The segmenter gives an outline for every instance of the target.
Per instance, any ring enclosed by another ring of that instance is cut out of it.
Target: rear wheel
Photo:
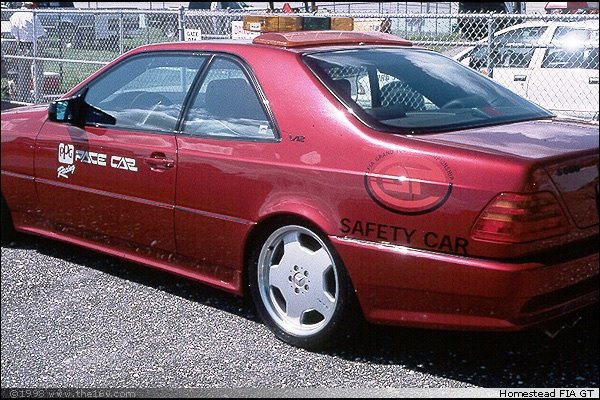
[[[278,338],[292,345],[315,350],[326,347],[346,338],[348,334],[347,324],[350,319],[349,314],[354,308],[354,293],[349,279],[340,259],[325,238],[308,228],[300,225],[287,225],[277,229],[263,239],[251,257],[249,275],[251,292],[258,311],[264,322],[275,334]]]

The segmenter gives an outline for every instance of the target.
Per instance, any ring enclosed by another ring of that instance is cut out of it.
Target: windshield
[[[551,117],[550,113],[476,72],[452,60],[432,51],[413,49],[372,47],[357,49],[312,53],[304,56],[305,62],[329,89],[335,93],[364,123],[376,129],[401,133],[423,133],[444,131]]]

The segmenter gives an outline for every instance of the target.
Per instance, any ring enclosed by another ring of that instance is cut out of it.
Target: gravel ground
[[[449,332],[372,326],[369,336],[331,352],[315,353],[291,347],[276,340],[257,318],[251,305],[241,299],[184,279],[63,244],[31,237],[23,237],[2,249],[1,278],[1,387],[174,387],[232,388],[357,387],[363,388],[530,387],[598,387],[598,307],[583,313],[580,322],[551,340],[536,330],[513,334]]]

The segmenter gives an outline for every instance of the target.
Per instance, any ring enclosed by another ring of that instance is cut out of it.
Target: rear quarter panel
[[[482,243],[473,243],[469,238],[471,225],[488,202],[500,191],[517,191],[522,189],[530,163],[520,158],[503,154],[478,152],[459,146],[429,142],[426,136],[414,137],[387,134],[370,130],[357,120],[318,80],[304,65],[297,54],[278,52],[272,56],[250,52],[243,55],[252,66],[273,110],[283,139],[274,155],[274,168],[266,167],[257,179],[269,183],[261,194],[246,197],[247,210],[252,210],[250,219],[259,221],[277,213],[288,213],[305,216],[331,236],[346,236],[368,241],[393,243],[411,247],[455,254],[476,256],[490,253],[489,245]],[[369,174],[383,164],[425,170],[425,175],[415,177],[421,184],[421,193],[413,193],[424,198],[447,195],[438,205],[422,212],[399,211],[381,204],[369,191],[366,181]],[[278,57],[288,57],[284,62],[273,62]],[[436,171],[431,179],[430,169]],[[497,252],[505,257],[511,254]]]

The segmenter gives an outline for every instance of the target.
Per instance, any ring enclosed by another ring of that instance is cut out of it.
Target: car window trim
[[[193,103],[197,92],[201,86],[201,82],[203,82],[212,64],[215,57],[214,53],[207,52],[207,61],[203,66],[198,72],[191,85],[189,90],[185,97],[183,102],[183,106],[177,121],[175,128],[174,133],[178,135],[182,134],[181,130],[186,116]]]
[[[211,59],[212,55],[210,52],[191,50],[161,50],[150,53],[139,53],[126,58],[115,64],[110,66],[103,74],[111,71],[123,62],[132,60],[133,58],[148,56],[156,54],[164,54],[171,55],[175,54],[189,55],[206,56],[206,59],[201,67],[196,74],[186,94],[182,103],[182,108],[177,119],[176,128],[177,129],[170,131],[146,128],[120,127],[116,125],[112,125],[93,123],[86,123],[84,127],[90,127],[125,131],[167,135],[170,136],[176,136],[178,124],[182,116],[182,113],[186,105],[185,101],[187,100],[195,82],[198,78],[199,74],[205,69]],[[78,95],[82,93],[92,85],[103,77],[100,75],[94,78],[84,86],[77,91],[74,95]]]
[[[270,103],[260,85],[252,68],[245,60],[238,56],[227,52],[208,52],[212,55],[199,73],[188,94],[184,102],[185,104],[176,127],[176,135],[206,139],[207,138],[223,140],[254,142],[282,142],[282,137],[276,119],[271,107]],[[207,76],[211,66],[219,57],[231,61],[239,66],[251,85],[256,96],[268,120],[272,127],[273,137],[267,138],[241,136],[237,137],[218,135],[194,134],[183,131],[183,125],[189,110],[192,106],[195,99]]]

